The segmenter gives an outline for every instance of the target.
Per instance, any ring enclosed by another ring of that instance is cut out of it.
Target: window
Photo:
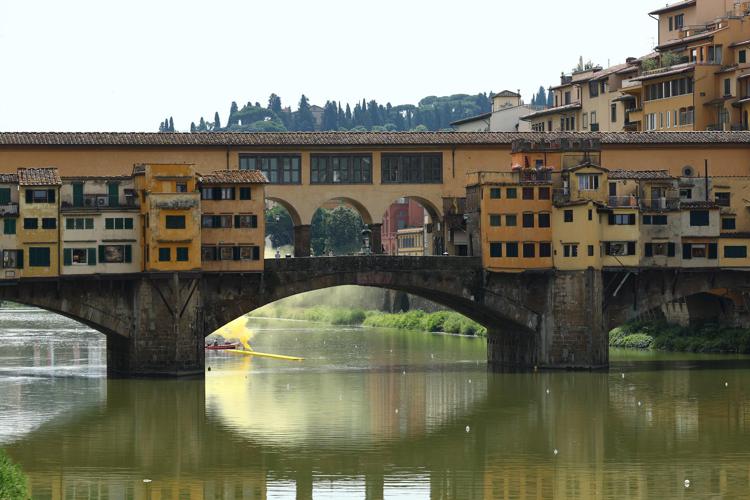
[[[551,243],[549,242],[540,242],[539,245],[539,256],[543,258],[547,258],[551,257]]]
[[[716,192],[715,195],[715,201],[717,205],[724,207],[729,207],[730,205],[730,193],[728,192]]]
[[[517,189],[515,188],[507,188],[506,193],[506,198],[511,199],[516,199],[517,197]]]
[[[220,187],[219,190],[220,196],[219,200],[234,200],[235,198],[235,189],[232,187]]]
[[[120,230],[124,229],[133,230],[133,218],[105,218],[105,229],[110,230]]]
[[[582,116],[582,128],[587,129],[588,127],[588,113],[583,113]]]
[[[30,204],[35,203],[54,203],[56,198],[55,189],[25,189],[25,201]]]
[[[256,246],[242,246],[238,248],[239,260],[256,260],[254,261],[260,260],[260,247]]]
[[[721,229],[724,230],[736,230],[736,219],[732,217],[733,218],[722,218],[722,225]]]
[[[506,256],[509,257],[518,257],[518,243],[516,242],[509,242],[511,243],[506,243]]]
[[[63,252],[63,264],[66,266],[85,265],[96,266],[96,248],[66,248]]]
[[[311,184],[368,184],[372,182],[372,157],[370,154],[358,155],[335,155],[329,154],[321,155],[311,155]]]
[[[578,189],[582,191],[599,190],[599,174],[578,174]]]
[[[200,189],[201,197],[202,200],[209,200],[218,199],[218,196],[216,199],[214,196],[215,193],[214,188],[208,187],[204,187]],[[217,194],[220,191],[216,191]]]
[[[592,209],[588,209],[588,220],[591,221],[593,220],[593,211]]]
[[[679,125],[681,126],[693,124],[694,120],[694,107],[691,106],[686,108],[680,108],[679,113]],[[687,176],[692,176],[692,172],[690,175],[684,175]]]
[[[538,188],[538,199],[543,200],[549,200],[551,195],[551,192],[549,187],[542,187]]]
[[[610,107],[610,117],[612,123],[617,122],[617,107],[616,103],[612,103]]]
[[[514,214],[509,214],[507,215],[506,216],[506,226],[513,227],[517,225],[517,216]]]
[[[645,225],[667,225],[668,221],[668,215],[643,215],[642,222]]]
[[[635,255],[636,252],[635,247],[635,242],[604,242],[605,254],[611,256],[622,256]]]
[[[668,29],[670,32],[673,31],[673,20],[674,20],[672,16],[671,15],[668,19]]]
[[[573,210],[564,210],[564,222],[573,222]]]
[[[610,214],[608,219],[609,225],[635,225],[636,221],[636,214]]]
[[[541,228],[546,228],[550,227],[550,214],[545,212],[538,214],[538,226]]]
[[[740,64],[743,64],[747,62],[746,51],[745,49],[739,51],[738,56],[739,59],[738,60]]]
[[[234,247],[224,246],[226,247],[220,247],[219,250],[219,259],[222,260],[234,260]]]
[[[218,254],[217,247],[211,246],[203,246],[201,249],[201,260],[205,262],[206,261],[218,261]]]
[[[675,30],[679,30],[683,28],[684,24],[684,14],[679,14],[675,16],[674,17],[674,26]]]
[[[395,184],[404,183],[417,184],[442,183],[442,154],[428,153],[419,154],[414,152],[413,154],[381,154],[381,182],[385,184]]]
[[[594,255],[594,245],[588,245],[587,248],[587,252],[589,257],[593,257]]]
[[[132,262],[132,249],[131,245],[100,245],[98,249],[99,251],[99,259],[100,263],[128,263]],[[161,251],[166,249],[159,248],[159,258],[162,254]],[[169,260],[169,255],[167,255],[167,260]]]
[[[534,226],[534,213],[523,213],[522,216],[522,226],[525,228],[533,228]]]
[[[599,86],[597,81],[589,81],[589,93],[590,97],[598,97],[599,93]]]
[[[683,259],[703,258],[716,259],[718,254],[717,243],[711,243],[707,244],[703,243],[683,243]]]
[[[490,188],[490,198],[493,199],[500,199],[501,197],[501,189],[499,188]]]
[[[722,45],[716,45],[714,46],[709,46],[707,52],[707,62],[711,64],[722,64]]]
[[[491,242],[490,245],[490,257],[494,258],[498,258],[502,257],[502,243],[498,242]]]
[[[563,247],[563,253],[564,257],[577,257],[578,255],[578,245],[576,244],[564,244]]]
[[[55,218],[43,218],[42,221],[42,229],[56,229],[57,227],[57,219]]]
[[[3,268],[8,269],[23,269],[23,250],[2,250],[2,264]]]
[[[731,96],[731,80],[727,78],[728,79],[724,79],[724,96]]]
[[[31,230],[38,229],[38,219],[34,218],[24,218],[24,229],[27,230]]]
[[[3,234],[8,235],[12,235],[16,234],[17,219],[11,218],[6,218],[3,222]]]
[[[680,198],[684,200],[687,200],[692,199],[692,189],[688,188],[683,188],[685,189],[680,189]]]
[[[33,247],[29,249],[29,267],[50,267],[50,247]]]
[[[239,199],[242,200],[251,200],[251,188],[249,187],[240,187],[239,190]]]
[[[166,215],[165,226],[168,229],[185,229],[186,226],[185,217],[186,216]]]
[[[202,228],[232,228],[232,215],[202,215]]]
[[[536,256],[535,253],[535,246],[537,246],[533,243],[524,243],[523,246],[523,257],[526,258],[533,258]]]
[[[258,228],[258,219],[257,215],[235,215],[234,220],[235,218],[235,228]]]
[[[176,260],[179,262],[185,262],[189,260],[189,248],[187,247],[180,247],[176,248]]]
[[[747,247],[743,245],[744,246],[730,246],[728,245],[724,247],[724,258],[747,258]]]
[[[177,181],[175,185],[175,191],[178,193],[187,193],[188,189],[188,184],[185,182],[181,182]]]
[[[529,187],[526,187],[522,188],[522,199],[525,200],[533,200],[534,198],[534,188]]]
[[[597,115],[598,114],[594,111],[593,111],[589,114],[591,115],[591,119],[590,121],[592,126],[596,124],[598,124]]]
[[[690,226],[709,226],[709,210],[690,210]]]
[[[497,227],[501,226],[501,216],[498,214],[490,214],[489,220],[491,228],[492,227]]]
[[[299,184],[301,181],[301,160],[299,155],[240,155],[240,170],[261,170],[272,184]]]
[[[571,104],[571,93],[570,91],[566,91],[564,94],[564,104],[566,105]]]
[[[85,229],[90,230],[94,228],[94,218],[75,218],[69,217],[65,219],[65,224],[66,230],[83,230]]]
[[[161,262],[167,262],[171,260],[171,249],[169,248],[159,248],[158,253],[158,260]]]
[[[651,243],[645,243],[644,248],[644,253],[645,257],[662,256],[666,256],[675,257],[675,247],[674,243],[668,242],[653,242]]]

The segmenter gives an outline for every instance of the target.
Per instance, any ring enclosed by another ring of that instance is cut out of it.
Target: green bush
[[[0,451],[0,499],[5,500],[25,500],[29,497],[27,488],[26,479],[19,466],[13,463],[1,449]]]
[[[705,353],[737,353],[750,354],[750,329],[728,327],[713,323],[709,323],[699,326],[684,327],[664,322],[633,322],[614,329],[609,332],[609,346],[618,347],[649,348],[670,351]]]

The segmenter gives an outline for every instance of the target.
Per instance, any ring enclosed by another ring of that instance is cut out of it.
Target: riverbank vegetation
[[[427,332],[440,332],[467,335],[486,335],[486,328],[464,316],[456,312],[444,311],[429,313],[418,310],[391,314],[378,311],[327,306],[316,306],[304,308],[269,305],[250,313],[250,317],[264,317],[290,319],[319,322],[334,325],[344,325],[386,328]]]
[[[685,327],[664,322],[633,322],[613,329],[609,333],[609,346],[616,347],[702,353],[731,353],[750,354],[750,329],[730,327],[709,323],[699,326]]]
[[[5,500],[25,500],[29,497],[27,488],[26,479],[19,466],[13,463],[4,452],[1,448],[0,451],[0,499]]]

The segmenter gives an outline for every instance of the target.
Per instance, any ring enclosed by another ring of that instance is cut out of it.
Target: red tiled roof
[[[716,209],[721,208],[713,201],[702,201],[698,200],[696,201],[684,201],[680,203],[681,208],[688,209]]]
[[[199,177],[200,182],[204,184],[264,184],[269,182],[266,177],[260,170],[219,170]]]
[[[744,131],[729,132],[713,131],[687,131],[683,132],[433,132],[261,132],[257,133],[237,132],[171,133],[79,133],[11,132],[0,133],[0,149],[18,146],[67,147],[71,146],[122,147],[231,147],[235,148],[270,147],[332,147],[426,146],[476,145],[509,146],[514,140],[541,141],[599,139],[602,144],[620,145],[679,144],[750,144],[750,132]]]
[[[685,1],[678,2],[650,12],[649,15],[657,15],[680,9],[685,8],[692,6],[696,4],[696,0],[683,0]]]
[[[534,112],[527,115],[521,116],[520,120],[526,120],[551,114],[573,110],[581,109],[583,105],[579,102],[575,102],[570,104],[549,108]]]
[[[10,173],[4,174],[0,173],[0,183],[7,184],[9,183],[16,184],[18,183],[18,175],[14,173]]]
[[[608,175],[609,179],[622,180],[628,179],[643,180],[671,180],[675,178],[669,174],[667,170],[647,170],[643,171],[629,170],[616,169],[610,171]]]
[[[45,167],[41,168],[19,168],[17,172],[19,185],[24,186],[50,186],[61,185],[62,182],[57,168],[51,167]]]

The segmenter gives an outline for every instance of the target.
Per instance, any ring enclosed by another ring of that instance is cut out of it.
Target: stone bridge
[[[26,279],[0,286],[0,300],[11,300],[56,312],[92,327],[107,336],[109,374],[131,376],[170,376],[203,374],[204,362],[204,337],[235,318],[264,305],[299,293],[343,285],[359,285],[403,291],[432,300],[476,320],[488,328],[488,363],[494,368],[507,370],[542,368],[592,369],[608,366],[607,329],[673,301],[698,294],[744,291],[750,281],[747,272],[707,270],[577,271],[549,271],[514,273],[491,273],[483,271],[479,257],[416,257],[360,256],[266,260],[263,273],[146,273],[119,275],[64,276],[53,279]]]

